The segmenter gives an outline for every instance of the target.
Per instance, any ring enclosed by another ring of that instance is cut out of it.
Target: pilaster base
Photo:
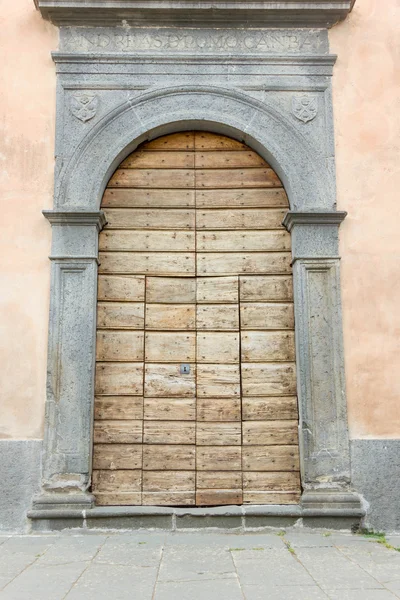
[[[94,507],[95,499],[93,495],[87,492],[66,493],[52,492],[44,492],[33,498],[32,508],[33,512],[38,511],[65,511],[76,510],[74,511],[86,510]]]

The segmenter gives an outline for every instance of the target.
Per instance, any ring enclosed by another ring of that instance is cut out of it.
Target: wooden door
[[[290,237],[281,224],[289,203],[279,178],[264,160],[246,146],[227,137],[201,132],[187,132],[163,137],[143,145],[122,163],[107,185],[102,204],[108,224],[100,235],[100,250],[93,474],[93,492],[99,505],[163,505],[276,504],[297,503],[300,495],[292,285],[290,258]]]

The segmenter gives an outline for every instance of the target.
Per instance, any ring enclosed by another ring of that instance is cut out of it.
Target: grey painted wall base
[[[400,531],[400,440],[386,439],[388,440],[369,439],[371,440],[351,440],[352,481],[355,488],[364,498],[367,514],[364,525],[377,530],[392,531]]]
[[[26,514],[31,504],[32,497],[40,487],[40,457],[42,444],[41,440],[0,440],[0,532],[24,532],[28,530],[29,524]]]

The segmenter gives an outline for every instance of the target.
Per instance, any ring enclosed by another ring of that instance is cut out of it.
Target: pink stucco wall
[[[400,4],[398,0],[358,0],[351,16],[330,32],[332,51],[339,55],[334,78],[334,95],[338,188],[338,208],[350,212],[341,230],[342,271],[345,345],[350,431],[352,437],[400,437],[400,241],[400,203],[397,198],[400,187],[400,41]],[[34,8],[32,0],[0,0],[1,29],[0,52],[3,59],[0,68],[0,196],[2,225],[0,241],[0,438],[33,438],[42,436],[44,411],[49,284],[50,227],[41,214],[41,210],[52,206],[55,100],[55,70],[49,53],[57,47],[57,30],[42,20]]]

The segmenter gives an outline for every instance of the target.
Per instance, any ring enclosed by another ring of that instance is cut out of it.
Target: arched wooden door
[[[247,146],[225,136],[196,131],[168,135],[142,145],[122,163],[110,180],[101,203],[109,222],[100,235],[100,250],[93,470],[93,492],[99,505],[170,505],[283,504],[297,503],[300,496],[294,334],[290,237],[281,224],[289,203],[279,178],[264,160]]]

